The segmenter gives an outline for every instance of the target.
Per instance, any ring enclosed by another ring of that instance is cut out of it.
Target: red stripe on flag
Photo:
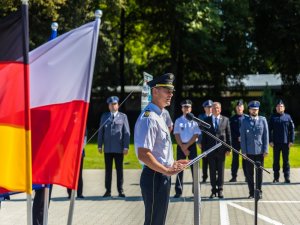
[[[32,135],[32,160],[33,164],[32,168],[33,174],[33,183],[38,184],[58,184],[73,189],[77,189],[77,178],[78,169],[73,169],[76,168],[81,157],[82,152],[77,150],[83,148],[83,133],[85,129],[86,109],[88,109],[88,103],[81,101],[75,101],[67,103],[39,107],[31,109]]]
[[[15,62],[0,62],[0,100],[1,104],[0,111],[0,124],[19,126],[24,127],[25,125],[25,119],[24,114],[25,110],[24,97],[24,64]]]

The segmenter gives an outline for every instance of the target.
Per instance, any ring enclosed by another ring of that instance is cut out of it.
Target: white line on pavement
[[[251,215],[254,215],[254,211],[248,209],[232,202],[226,202],[230,205]],[[272,219],[261,214],[258,214],[258,218],[265,221],[266,222],[267,222],[271,224],[278,225],[283,225],[283,224],[275,220],[272,220]],[[222,216],[221,218],[221,222],[223,220]]]
[[[229,220],[228,209],[227,204],[229,203],[226,201],[220,201],[220,221],[221,223],[219,224],[224,225],[228,225],[230,224]]]

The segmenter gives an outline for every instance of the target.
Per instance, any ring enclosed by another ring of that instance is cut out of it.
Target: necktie
[[[112,112],[111,116],[112,122],[114,119],[114,114]]]
[[[218,118],[215,118],[215,129],[217,132],[218,126]]]

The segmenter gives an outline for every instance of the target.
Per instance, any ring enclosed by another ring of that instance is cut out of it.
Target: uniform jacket
[[[199,114],[198,118],[204,121],[205,119],[206,118],[210,116],[208,116],[204,113],[200,114]],[[202,140],[202,133],[200,133],[200,135],[198,137],[197,143],[200,144],[201,144]]]
[[[235,114],[234,116],[230,117],[230,124],[232,140],[233,143],[237,143],[239,142],[238,140],[240,136],[240,131],[241,121],[244,119],[245,115],[246,114],[239,115]]]
[[[270,133],[269,140],[271,142],[281,144],[287,144],[291,142],[293,143],[294,141],[294,124],[292,120],[290,115],[285,113],[283,114],[276,113],[271,116],[269,123],[269,135]]]
[[[245,117],[242,121],[240,130],[241,140],[241,145],[242,153],[246,154],[255,155],[266,153],[268,153],[269,136],[268,131],[268,126],[266,118],[262,116],[258,116],[257,120],[252,119],[249,115],[249,117]]]
[[[219,123],[217,131],[215,129],[213,125],[213,118],[212,116],[205,118],[205,122],[209,123],[211,125],[210,129],[207,129],[208,133],[209,132],[223,141],[230,145],[231,145],[231,134],[229,120],[227,117],[220,115]],[[219,142],[210,137],[206,134],[203,131],[202,136],[202,142],[201,140],[202,149],[205,151],[217,144]],[[230,151],[230,149],[222,145],[222,146],[217,149],[208,155],[208,157],[212,157],[217,155],[221,155],[225,154],[226,151]]]
[[[103,143],[104,145],[104,152],[107,153],[123,153],[124,148],[125,148],[129,149],[130,137],[130,132],[128,120],[126,114],[119,112],[118,111],[116,115],[113,119],[111,112],[107,112],[102,114],[100,122],[100,127],[98,135],[98,148],[102,148]]]

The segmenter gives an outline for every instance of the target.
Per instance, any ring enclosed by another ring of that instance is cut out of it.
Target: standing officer
[[[230,118],[230,123],[232,142],[232,147],[237,150],[240,151],[241,147],[240,142],[240,128],[241,122],[244,118],[245,117],[244,112],[244,107],[243,102],[242,100],[238,100],[235,108],[236,114]],[[232,157],[231,172],[232,178],[228,181],[231,182],[236,182],[237,180],[237,174],[239,166],[239,154],[235,152],[234,151]],[[245,161],[243,158],[242,164],[243,170],[245,177],[246,177],[245,165]]]
[[[210,117],[212,114],[212,110],[213,102],[212,100],[208,100],[204,102],[203,101],[202,107],[203,105],[204,112],[198,116],[199,119],[204,120],[206,119],[204,118]],[[208,161],[207,157],[203,157],[205,158],[202,158],[202,182],[205,183],[208,177]],[[201,150],[202,154],[203,152],[203,150],[201,145],[202,135],[201,133],[198,138],[198,145]]]
[[[107,99],[108,108],[110,112],[104,113],[101,117],[101,119],[98,137],[98,150],[101,155],[102,151],[102,145],[104,144],[105,171],[105,185],[106,191],[103,197],[111,197],[111,189],[112,169],[113,159],[115,163],[117,174],[117,188],[119,193],[119,197],[125,197],[123,189],[123,163],[124,155],[128,154],[129,145],[130,141],[130,130],[128,120],[126,114],[122,113],[118,111],[119,105],[119,98],[116,96],[112,96]]]
[[[255,162],[259,161],[261,164],[261,166],[264,166],[264,157],[266,157],[268,153],[268,142],[269,144],[268,126],[266,118],[258,115],[259,111],[260,103],[259,101],[251,101],[248,105],[249,113],[249,117],[245,117],[242,121],[240,130],[241,140],[241,145],[242,153],[247,155],[251,159]],[[246,160],[247,181],[249,190],[249,198],[254,198],[254,165]],[[258,174],[258,188],[260,192],[260,198],[262,198],[262,171],[263,170],[259,169]]]
[[[186,118],[186,115],[192,111],[192,101],[188,99],[181,102],[181,107],[183,114],[182,116],[176,119],[174,129],[174,133],[177,144],[177,160],[189,158],[191,160],[197,157],[196,141],[201,132],[198,125],[195,121],[191,121]],[[178,198],[181,197],[183,190],[183,171],[177,175],[176,179],[175,190],[176,194],[175,194],[174,198]],[[193,175],[193,166],[191,166],[192,177]]]
[[[289,155],[289,151],[294,141],[294,124],[290,115],[285,112],[285,106],[282,100],[278,100],[276,107],[276,113],[271,116],[269,124],[269,132],[270,146],[273,147],[273,159],[274,183],[279,182],[280,160],[280,152],[282,152],[283,164],[283,170],[285,181],[285,183],[290,183],[290,174]]]
[[[135,127],[134,136],[135,150],[138,158],[141,163],[144,164],[140,180],[140,185],[145,208],[145,220],[144,225],[164,225],[165,223],[168,207],[171,182],[170,176],[182,170],[188,161],[186,160],[182,160],[174,162],[173,155],[172,143],[169,130],[162,115],[162,109],[170,104],[174,89],[173,83],[174,75],[170,73],[168,73],[148,82],[152,93],[152,102],[147,105],[138,118]]]
[[[225,156],[228,156],[230,153],[230,149],[224,146],[221,146],[216,150],[207,155],[208,159],[210,176],[211,187],[212,186],[210,198],[216,197],[217,192],[219,198],[224,198],[223,192],[224,176]],[[207,130],[212,134],[228,144],[231,145],[231,133],[230,128],[229,119],[221,114],[221,103],[214,101],[212,109],[212,116],[205,119],[205,122],[209,123],[212,126]],[[217,144],[218,142],[203,132],[202,140],[201,144],[204,151],[205,151]]]

